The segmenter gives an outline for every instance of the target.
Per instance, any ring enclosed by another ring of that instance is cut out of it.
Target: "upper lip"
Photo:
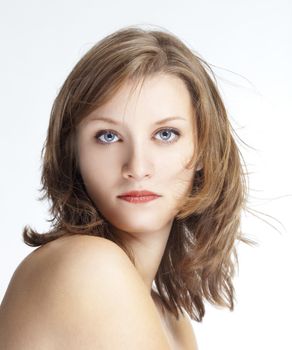
[[[135,197],[144,196],[161,196],[153,192],[146,190],[141,190],[139,191],[132,191],[124,193],[118,196],[118,197],[127,196]]]

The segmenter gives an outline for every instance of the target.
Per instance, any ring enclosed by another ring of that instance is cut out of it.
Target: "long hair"
[[[126,248],[122,241],[110,231],[110,225],[87,194],[79,169],[76,145],[76,129],[80,122],[91,112],[108,101],[122,85],[129,79],[138,84],[146,78],[158,73],[170,74],[181,79],[185,84],[190,94],[194,110],[198,149],[196,159],[191,160],[202,164],[202,169],[195,171],[191,190],[187,197],[180,203],[180,209],[173,222],[167,245],[154,281],[164,306],[177,318],[183,307],[192,320],[201,321],[205,313],[204,301],[233,310],[235,298],[234,286],[232,281],[237,263],[236,241],[250,242],[242,234],[240,217],[241,211],[245,208],[248,190],[244,169],[244,162],[235,140],[235,133],[228,119],[227,113],[217,87],[216,78],[210,67],[199,55],[189,48],[173,34],[165,30],[146,30],[133,25],[121,29],[103,38],[86,53],[75,66],[63,84],[54,101],[51,112],[47,135],[42,151],[43,161],[41,179],[43,195],[40,200],[47,198],[51,202],[50,209],[52,229],[44,233],[39,233],[28,226],[24,227],[22,235],[25,243],[31,246],[39,246],[65,235],[84,234],[104,237],[113,241],[122,247],[134,264],[133,252]]]

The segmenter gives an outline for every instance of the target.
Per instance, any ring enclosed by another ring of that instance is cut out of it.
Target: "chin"
[[[119,221],[111,222],[113,226],[119,230],[126,231],[124,232],[134,233],[136,232],[141,233],[145,232],[145,233],[149,232],[149,233],[160,230],[162,229],[164,225],[161,225],[161,220],[157,220],[157,224],[153,218],[150,220],[146,217],[144,220],[141,218],[134,217],[133,219],[129,220],[125,220],[125,218],[122,219],[124,220]]]

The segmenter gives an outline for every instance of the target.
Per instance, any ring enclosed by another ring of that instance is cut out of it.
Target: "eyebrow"
[[[91,120],[98,120],[107,122],[111,124],[117,125],[121,124],[120,123],[110,118],[106,118],[101,116],[96,116],[90,119]],[[180,120],[187,121],[186,119],[178,116],[171,116],[173,117],[168,117],[154,123],[156,125],[160,125],[168,121],[175,120]]]

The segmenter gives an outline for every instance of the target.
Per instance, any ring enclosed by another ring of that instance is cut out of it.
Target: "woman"
[[[202,321],[205,312],[204,301],[234,309],[234,290],[232,282],[236,255],[235,244],[237,240],[248,242],[242,235],[240,229],[240,214],[245,205],[247,190],[240,156],[225,109],[208,64],[170,32],[127,27],[109,35],[92,47],[77,64],[67,78],[53,104],[44,153],[42,180],[44,194],[51,202],[53,229],[43,235],[25,226],[23,234],[24,242],[31,246],[41,246],[23,260],[14,273],[2,302],[0,312],[0,348],[11,349],[196,349],[197,344],[190,320]]]

